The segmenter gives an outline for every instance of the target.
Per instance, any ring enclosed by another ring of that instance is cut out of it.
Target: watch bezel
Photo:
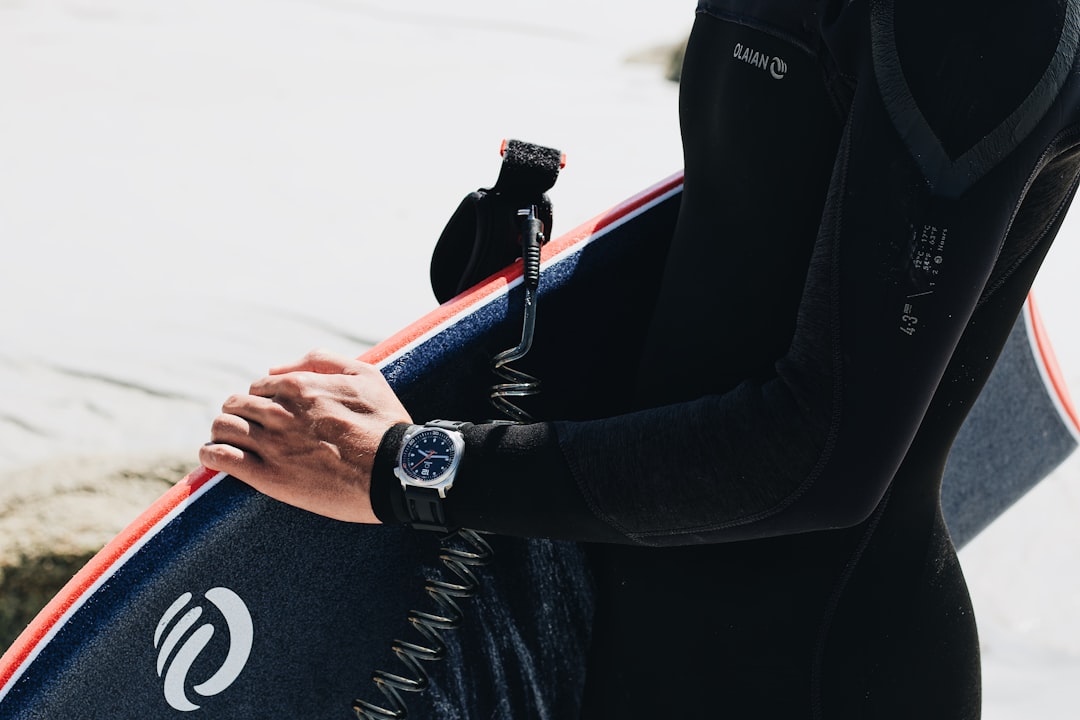
[[[411,425],[402,438],[399,448],[394,473],[401,483],[403,488],[410,487],[429,489],[437,491],[441,498],[445,498],[447,492],[452,486],[463,456],[465,448],[464,436],[458,431],[435,425]],[[430,480],[423,480],[412,476],[403,468],[405,455],[412,441],[419,435],[426,432],[436,432],[442,434],[450,440],[454,454],[448,466],[441,474]]]

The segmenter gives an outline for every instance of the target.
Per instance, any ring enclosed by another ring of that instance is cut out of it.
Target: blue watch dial
[[[453,440],[447,432],[437,429],[426,429],[419,432],[408,440],[402,450],[400,457],[400,466],[404,473],[417,482],[434,484],[440,482],[452,466],[456,455],[456,451]]]

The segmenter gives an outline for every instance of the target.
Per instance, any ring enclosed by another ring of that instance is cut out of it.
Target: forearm
[[[912,105],[911,89],[897,80],[894,57],[860,57],[858,81],[847,128],[837,153],[791,344],[769,377],[694,400],[598,421],[505,428],[479,426],[466,449],[467,460],[448,503],[458,522],[500,532],[658,544],[730,541],[848,525],[864,520],[885,493],[917,430],[975,307],[1011,269],[1010,263],[1040,241],[1057,208],[1021,208],[1030,183],[1054,151],[1080,94],[1073,84],[1062,86],[1065,75],[1034,60],[1005,102],[1017,103],[1010,123],[979,141],[956,162],[943,155],[934,131]],[[967,88],[930,85],[916,88],[922,101],[941,107],[938,117],[950,118],[964,105]],[[889,16],[872,21],[877,51],[896,44]],[[1067,200],[1071,175],[1045,179],[1047,194]],[[1058,54],[1068,66],[1076,59],[1075,39],[1063,33]],[[671,307],[670,312],[696,313],[715,322],[717,308]],[[979,45],[981,36],[960,27],[966,41]],[[718,238],[701,235],[693,239],[702,247]],[[703,326],[702,335],[723,330]],[[385,468],[387,447],[378,453]]]
[[[451,525],[508,535],[603,542],[632,542],[629,537],[602,521],[588,506],[560,450],[552,424],[509,425],[492,423],[472,425],[462,430],[466,438],[466,451],[453,488],[447,495],[446,510]],[[397,451],[406,427],[398,424],[386,434],[376,456],[372,480],[372,501],[375,512],[383,522],[408,522],[400,481],[393,474]]]

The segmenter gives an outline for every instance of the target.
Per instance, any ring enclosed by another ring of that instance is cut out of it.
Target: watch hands
[[[435,455],[436,451],[430,451],[422,458],[408,469],[414,470],[422,464],[430,459]]]

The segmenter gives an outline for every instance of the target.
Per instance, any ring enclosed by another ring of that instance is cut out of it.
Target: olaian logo
[[[197,710],[200,706],[192,702],[187,695],[188,676],[195,661],[208,644],[215,633],[215,627],[208,622],[191,631],[202,615],[204,609],[197,604],[177,619],[193,598],[192,593],[184,593],[172,604],[159,621],[154,636],[154,646],[158,649],[157,674],[164,679],[164,697],[171,707],[184,712]],[[253,626],[250,614],[243,600],[233,591],[223,587],[207,590],[205,596],[220,612],[227,626],[229,638],[229,648],[221,665],[207,680],[193,686],[192,690],[199,696],[208,697],[221,693],[237,679],[247,662],[253,644]]]
[[[767,70],[773,78],[779,80],[784,78],[788,70],[788,66],[782,58],[765,54],[736,42],[733,52],[734,58],[762,70]]]

